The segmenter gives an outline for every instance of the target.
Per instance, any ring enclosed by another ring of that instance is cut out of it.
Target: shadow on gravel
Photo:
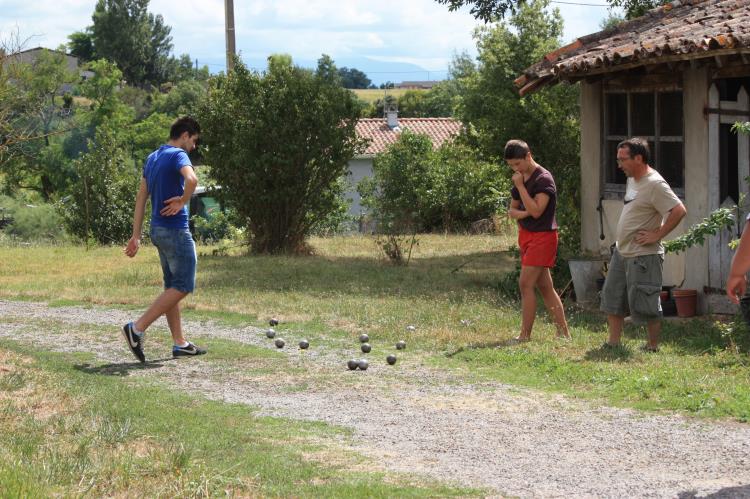
[[[78,364],[74,365],[75,369],[88,374],[115,376],[125,377],[129,375],[131,371],[154,369],[160,368],[164,366],[163,362],[173,361],[173,358],[166,358],[162,359],[157,359],[144,363],[136,362],[103,364],[105,365]]]
[[[722,488],[716,492],[703,496],[699,496],[693,491],[682,492],[677,495],[678,499],[745,499],[750,498],[750,485],[744,485],[742,486]]]

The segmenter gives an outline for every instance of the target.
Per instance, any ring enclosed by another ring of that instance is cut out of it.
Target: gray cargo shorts
[[[615,247],[609,266],[605,282],[601,294],[600,310],[608,314],[622,316],[630,315],[634,323],[641,324],[663,317],[660,299],[660,293],[662,286],[662,279],[663,255],[648,255],[632,257],[623,257]]]

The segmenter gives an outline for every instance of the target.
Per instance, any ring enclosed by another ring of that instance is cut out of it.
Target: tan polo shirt
[[[620,254],[625,257],[631,257],[664,253],[664,249],[660,241],[649,245],[638,244],[635,240],[637,233],[642,230],[654,230],[659,228],[670,210],[681,202],[661,175],[654,168],[649,168],[649,172],[636,182],[633,178],[628,178],[623,210],[618,223],[616,234],[617,247]]]

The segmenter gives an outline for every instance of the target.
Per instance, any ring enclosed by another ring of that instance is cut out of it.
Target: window
[[[679,195],[684,195],[684,164],[682,91],[669,91],[667,92],[608,92],[604,94],[604,176],[605,192],[616,193],[624,192],[625,176],[617,166],[616,160],[617,144],[627,138],[637,136],[648,140],[651,152],[650,165],[656,169]]]

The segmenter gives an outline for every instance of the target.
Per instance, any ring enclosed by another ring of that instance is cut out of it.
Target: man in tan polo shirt
[[[635,324],[647,324],[648,339],[644,349],[648,351],[658,351],[662,314],[660,300],[664,251],[661,240],[675,228],[686,213],[685,207],[660,174],[649,166],[649,148],[646,139],[632,138],[618,144],[617,159],[618,165],[628,178],[623,210],[618,223],[616,234],[616,246],[611,259],[602,293],[601,310],[608,314],[609,340],[603,347],[610,348],[620,344],[625,316],[629,314]]]

